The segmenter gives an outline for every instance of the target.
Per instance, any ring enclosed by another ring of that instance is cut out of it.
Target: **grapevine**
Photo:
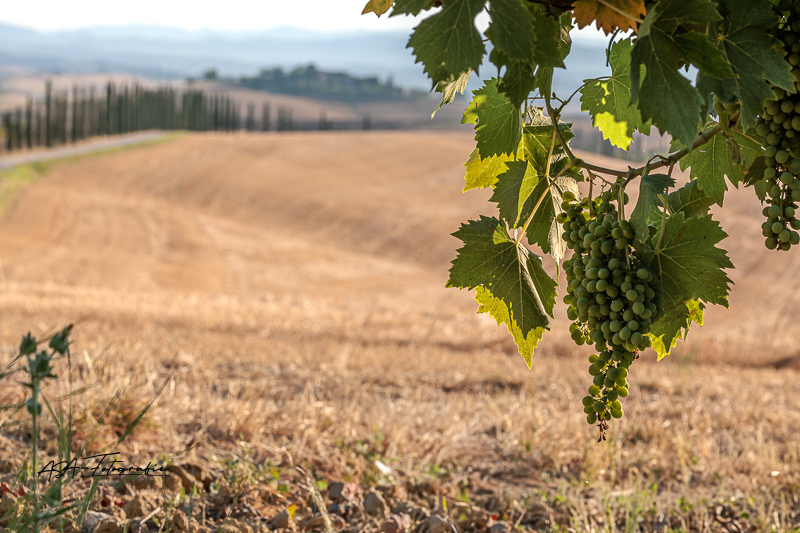
[[[800,241],[800,0],[370,0],[363,13],[426,16],[412,32],[408,45],[442,97],[440,107],[451,103],[478,71],[490,46],[489,60],[497,74],[473,92],[462,122],[474,124],[476,147],[465,164],[465,190],[487,188],[499,214],[467,221],[454,234],[462,243],[451,266],[448,287],[474,290],[479,312],[486,312],[507,326],[529,368],[536,348],[555,317],[555,303],[559,293],[567,306],[570,333],[576,344],[593,346],[583,407],[587,422],[598,426],[601,441],[612,421],[623,417],[623,402],[631,391],[631,364],[653,350],[660,361],[695,324],[702,324],[707,305],[728,306],[731,262],[721,243],[727,236],[709,210],[714,204],[722,206],[728,187],[750,186],[764,206],[762,231],[767,249],[787,252]],[[629,151],[637,134],[667,134],[673,139],[669,154],[655,154],[641,166],[607,167],[583,160],[569,148],[573,133],[561,116],[576,96],[596,127],[611,144]],[[600,72],[561,98],[552,88],[571,50],[570,31],[592,24],[608,35],[607,72]],[[551,278],[542,261],[548,254],[565,278]],[[481,34],[475,19],[484,10],[490,17],[489,27]],[[675,167],[687,172],[690,178],[681,184],[672,178]]]

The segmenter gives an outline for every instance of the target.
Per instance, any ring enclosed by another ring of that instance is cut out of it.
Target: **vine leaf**
[[[499,67],[505,67],[506,69],[498,85],[498,91],[505,94],[511,103],[517,107],[521,106],[530,93],[536,86],[534,74],[534,68],[528,61],[514,60],[510,59],[496,48],[490,54],[490,61]]]
[[[418,62],[423,62],[424,70],[432,81],[434,87],[441,82],[448,82],[458,77],[469,69],[477,71],[485,52],[480,33],[475,27],[474,20],[485,4],[485,0],[463,0],[456,2],[447,2],[441,11],[425,19],[414,30],[406,46],[412,48]]]
[[[557,284],[544,270],[540,257],[514,241],[508,233],[503,222],[499,219],[481,216],[480,220],[471,220],[452,235],[463,241],[463,245],[457,252],[457,256],[453,261],[447,286],[470,289],[481,288],[476,295],[482,312],[488,312],[500,323],[505,323],[514,337],[522,355],[530,368],[534,349],[544,330],[549,328],[549,317],[553,317]]]
[[[463,95],[473,70],[469,69],[448,82],[440,82],[436,88],[436,92],[441,92],[443,95],[440,103],[431,115],[431,119],[433,119],[438,110],[454,101],[457,93],[459,93]]]
[[[537,38],[534,32],[535,22],[531,13],[519,0],[490,0],[492,23],[492,41],[497,50],[501,51],[506,57],[512,60],[530,61],[537,46]]]
[[[546,68],[565,68],[564,60],[571,50],[571,39],[568,33],[572,27],[572,17],[567,13],[558,18],[551,16],[543,5],[532,3],[528,8],[531,14],[536,32],[536,39],[535,46],[532,51],[532,62]]]
[[[369,0],[362,12],[362,15],[373,12],[379,17],[388,11],[392,7],[394,0]]]
[[[731,281],[723,269],[734,267],[725,251],[715,245],[728,236],[710,215],[695,216],[687,219],[682,211],[668,216],[660,246],[655,251],[655,262],[659,277],[663,284],[664,312],[653,323],[651,331],[655,337],[660,339],[667,354],[681,328],[687,329],[693,309],[689,302],[693,300],[727,306]],[[659,233],[652,240],[655,248],[659,240]]]
[[[667,189],[675,186],[675,180],[665,175],[656,174],[641,176],[639,194],[636,205],[631,214],[630,222],[635,232],[635,236],[640,242],[645,242],[649,241],[650,237],[648,222],[652,209],[660,203],[663,205],[663,201],[659,200],[659,196],[663,197]]]
[[[507,170],[499,176],[492,196],[489,201],[497,203],[500,217],[504,219],[512,229],[520,227],[525,223],[525,213],[529,214],[533,206],[528,204],[534,189],[540,181],[540,177],[534,168],[525,159],[506,163]]]
[[[631,39],[626,39],[613,44],[608,58],[612,73],[609,80],[585,80],[586,85],[581,89],[581,110],[591,113],[593,125],[601,131],[604,139],[608,139],[612,144],[625,150],[629,150],[635,130],[650,135],[650,122],[643,122],[639,110],[630,104],[631,99],[630,78],[631,57],[630,53],[632,46]],[[640,76],[644,75],[645,67],[640,65]]]
[[[411,15],[416,16],[422,11],[430,9],[436,5],[435,0],[395,0],[395,4],[390,17],[401,15]]]
[[[724,80],[718,80],[703,72],[698,75],[698,87],[708,99],[712,91],[726,101],[731,101],[735,96],[741,103],[742,124],[746,127],[754,123],[758,115],[763,112],[764,101],[774,97],[771,84],[793,93],[795,89],[791,65],[783,58],[782,43],[771,36],[771,28],[778,23],[772,9],[772,2],[765,0],[724,0],[723,5],[728,12],[720,28],[711,24],[710,31],[712,40],[724,54],[731,66],[735,76]]]
[[[651,8],[639,29],[637,38],[631,51],[631,103],[637,103],[643,120],[651,120],[661,131],[666,131],[688,146],[693,140],[703,123],[705,102],[699,91],[678,70],[686,63],[696,63],[697,68],[711,70],[717,75],[725,62],[723,55],[708,56],[694,52],[698,39],[688,39],[685,33],[681,33],[684,23],[699,26],[718,21],[722,18],[716,10],[716,4],[711,0],[698,0],[688,3],[678,0],[663,0]],[[646,66],[646,73],[642,81],[640,65]],[[705,57],[703,61],[697,62],[699,56]]]
[[[465,178],[466,182],[462,193],[472,189],[490,188],[494,186],[498,179],[498,176],[506,171],[506,163],[513,160],[513,156],[507,154],[495,155],[486,158],[482,158],[478,149],[476,147],[465,164],[466,172]]]
[[[484,157],[505,154],[514,154],[519,144],[522,133],[522,116],[519,108],[509,101],[507,96],[497,90],[498,79],[492,79],[485,82],[484,88],[473,91],[474,97],[464,114],[462,124],[471,123],[476,124],[476,133],[475,137],[480,154]]]
[[[664,319],[659,319],[652,326],[648,335],[652,341],[652,347],[657,354],[657,360],[660,361],[670,353],[671,349],[675,347],[679,339],[685,340],[692,324],[696,323],[702,327],[703,325],[705,304],[696,299],[685,302],[676,303],[674,307],[664,309]]]
[[[574,5],[574,16],[579,28],[585,27],[596,21],[597,28],[603,30],[607,36],[618,29],[625,33],[631,29],[636,29],[635,19],[641,19],[645,14],[645,0],[608,0],[607,4],[613,6],[616,10],[595,0],[578,0]],[[620,11],[629,15],[625,16]]]
[[[695,179],[688,182],[682,187],[669,194],[667,200],[667,204],[670,211],[673,215],[680,212],[684,214],[685,219],[689,219],[697,216],[704,216],[709,214],[710,207],[714,204],[713,200],[707,196],[699,186],[697,180]]]
[[[722,134],[715,135],[706,143],[696,148],[686,156],[680,160],[680,166],[683,171],[690,167],[690,176],[697,180],[697,185],[717,204],[722,206],[727,186],[725,180],[726,176],[733,186],[737,187],[740,182],[744,181],[747,168],[763,151],[762,146],[750,138],[738,132],[734,132],[729,136]],[[675,143],[676,148],[683,145]]]
[[[544,42],[554,42],[558,45],[556,50],[549,53],[535,54],[535,59],[539,66],[535,75],[535,86],[540,95],[547,95],[551,92],[554,67],[563,67],[563,62],[571,50],[572,41],[569,33],[572,28],[572,18],[569,12],[560,17],[557,25],[553,24],[554,19],[535,9],[544,7],[533,3],[530,8],[533,10],[537,25],[537,38],[543,37]],[[556,58],[558,62],[554,62]]]
[[[522,331],[512,320],[510,314],[510,307],[502,300],[494,296],[491,291],[480,286],[475,288],[476,294],[475,298],[479,305],[478,309],[478,313],[488,313],[497,321],[498,325],[505,324],[508,328],[523,358],[529,369],[532,367],[532,358],[534,351],[542,337],[546,328],[538,327],[531,330],[527,335],[523,335]]]
[[[498,176],[494,193],[490,201],[497,203],[500,215],[512,229],[522,227],[528,223],[526,234],[529,243],[538,245],[544,253],[551,253],[558,265],[561,261],[566,251],[566,244],[562,236],[561,226],[555,219],[562,210],[563,194],[568,190],[578,197],[579,193],[576,177],[581,175],[565,167],[569,162],[560,143],[554,136],[553,126],[549,118],[534,113],[533,122],[540,125],[525,127],[516,161],[506,163],[507,170]],[[566,141],[574,137],[568,124],[558,124]],[[553,149],[552,157],[550,153],[551,144]]]

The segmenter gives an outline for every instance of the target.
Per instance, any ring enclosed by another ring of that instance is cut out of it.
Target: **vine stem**
[[[624,186],[637,177],[641,176],[646,170],[654,170],[672,165],[693,150],[707,143],[716,135],[723,131],[723,125],[719,124],[699,135],[691,145],[668,156],[655,156],[661,159],[656,163],[648,163],[638,168],[628,167],[628,170],[613,169],[588,163],[576,156],[565,142],[558,126],[560,112],[553,109],[548,95],[544,95],[546,108],[553,122],[555,134],[558,138],[567,155],[574,166],[595,172],[625,178]],[[735,123],[739,118],[742,111],[736,111],[729,119],[728,124]]]

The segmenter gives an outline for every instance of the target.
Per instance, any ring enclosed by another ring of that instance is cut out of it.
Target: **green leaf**
[[[699,70],[713,77],[721,79],[735,76],[724,54],[721,50],[717,49],[709,39],[707,35],[692,31],[684,34],[678,35],[674,38],[676,43],[682,50],[687,61],[697,66]]]
[[[536,35],[536,40],[532,56],[532,62],[546,68],[565,68],[564,60],[571,50],[571,40],[569,33],[571,26],[571,15],[567,13],[558,18],[551,16],[545,7],[539,4],[532,3],[527,7],[532,16]]]
[[[631,214],[630,222],[635,232],[636,238],[642,242],[646,242],[650,240],[650,235],[648,225],[648,220],[653,207],[663,203],[658,196],[663,196],[668,188],[675,186],[675,180],[665,175],[650,175],[642,176],[640,180],[639,196],[636,205]]]
[[[492,20],[492,41],[496,48],[511,60],[531,61],[537,43],[536,34],[534,33],[535,23],[533,16],[520,0],[490,0],[490,12]]]
[[[667,200],[667,204],[671,214],[683,213],[686,220],[698,216],[704,216],[709,214],[709,209],[715,203],[699,187],[696,180],[691,180],[682,187],[669,194]]]
[[[498,85],[498,91],[505,94],[514,106],[519,107],[536,87],[533,68],[529,62],[517,60],[511,60],[504,54],[495,48],[490,55],[490,61],[498,67],[505,67],[505,71]]]
[[[771,36],[772,28],[778,23],[772,9],[772,3],[767,0],[723,0],[722,5],[727,12],[720,30],[715,24],[710,27],[712,40],[725,55],[736,77],[723,80],[718,80],[701,71],[698,78],[698,87],[707,97],[712,91],[725,101],[731,101],[734,96],[740,100],[742,121],[745,127],[754,123],[758,115],[762,113],[765,100],[774,98],[770,85],[778,86],[791,93],[795,92],[794,79],[791,73],[792,66],[784,60],[781,42]]]
[[[464,165],[466,168],[466,173],[465,177],[466,183],[462,192],[474,189],[494,187],[499,175],[506,171],[506,163],[513,160],[513,156],[505,154],[495,155],[482,159],[479,151],[476,147],[471,154],[468,160]]]
[[[738,132],[734,132],[730,137],[723,134],[714,135],[708,142],[696,148],[679,162],[682,170],[690,169],[690,176],[697,180],[698,186],[716,203],[722,207],[727,186],[725,180],[726,176],[735,187],[744,180],[747,167],[763,150],[760,144],[748,137]],[[716,125],[712,123],[709,127]]]
[[[658,362],[668,355],[671,349],[675,347],[679,339],[685,340],[693,322],[703,327],[705,305],[697,299],[684,302],[680,302],[670,307],[665,307],[663,316],[653,323],[648,334],[652,341],[652,346],[658,357]]]
[[[540,35],[545,39],[557,39],[558,45],[557,52],[558,56],[553,56],[549,54],[536,54],[534,58],[539,66],[535,75],[535,86],[541,96],[550,95],[552,87],[552,80],[555,67],[561,67],[564,61],[571,49],[571,40],[569,32],[572,27],[572,19],[571,15],[568,11],[559,19],[559,28],[556,28],[550,24],[546,24],[548,20],[538,21],[541,25],[537,34],[537,39],[542,38]],[[531,10],[541,9],[542,6],[535,4],[531,4]],[[561,62],[560,64],[554,64],[552,57],[559,57]],[[543,16],[534,10],[535,18]]]
[[[675,40],[673,34],[677,28],[677,22],[667,14],[659,13],[662,2],[652,7],[640,29],[631,53],[631,103],[637,103],[643,120],[651,120],[660,130],[668,132],[674,137],[688,145],[694,140],[702,124],[704,113],[704,101],[699,92],[678,70],[686,58],[686,53]],[[640,65],[646,66],[646,73],[642,81]]]
[[[460,0],[447,2],[441,11],[422,21],[415,29],[410,38],[407,46],[413,49],[417,62],[422,62],[425,70],[435,87],[439,82],[447,82],[470,69],[477,71],[482,61],[485,50],[481,37],[474,24],[475,17],[483,8],[485,0]]]
[[[516,150],[522,135],[522,116],[518,107],[514,106],[504,94],[497,92],[497,78],[485,82],[484,87],[473,92],[474,98],[465,112],[461,123],[470,123],[477,124],[475,137],[478,149],[483,157],[505,154],[514,154]]]
[[[655,249],[655,264],[662,282],[665,308],[679,308],[679,304],[695,299],[727,307],[731,281],[723,269],[734,268],[725,250],[716,247],[727,235],[710,215],[698,216],[686,219],[682,211],[668,217],[664,230],[664,235],[658,249],[659,234],[655,236],[652,241]]]
[[[507,170],[499,176],[493,195],[489,200],[498,204],[499,214],[508,224],[513,229],[522,226],[525,221],[526,213],[529,214],[533,206],[526,206],[534,189],[541,179],[536,171],[527,161],[520,160],[506,163]]]
[[[532,355],[532,348],[527,342],[532,331],[537,342],[541,335],[541,329],[550,329],[548,316],[553,317],[557,285],[544,270],[540,258],[512,239],[499,219],[481,216],[480,220],[470,221],[453,234],[464,243],[453,261],[447,286],[470,289],[481,287],[493,297],[479,293],[479,301],[486,312],[490,312],[498,321],[507,324],[528,364]]]
[[[490,200],[497,203],[501,217],[513,228],[523,227],[528,223],[526,234],[529,243],[538,245],[544,253],[551,253],[558,266],[563,258],[566,248],[561,227],[555,220],[557,215],[562,212],[561,206],[564,192],[570,191],[577,197],[579,193],[576,177],[581,177],[577,170],[563,170],[569,162],[558,139],[554,139],[553,126],[548,118],[539,113],[532,116],[533,126],[526,126],[516,161],[507,163],[507,171],[498,176],[494,194]],[[558,124],[566,141],[573,136],[568,124]],[[547,164],[552,144],[554,153]]]
[[[557,215],[563,212],[561,205],[563,201],[563,194],[567,191],[571,191],[576,198],[580,196],[576,179],[566,173],[558,177],[539,181],[533,190],[528,201],[525,205],[525,217],[529,216],[530,210],[538,204],[539,206],[533,214],[525,236],[530,243],[538,245],[544,253],[551,253],[558,267],[566,252],[566,243],[562,237],[563,227],[556,220]]]
[[[650,122],[644,123],[636,106],[630,105],[631,97],[630,81],[631,39],[625,39],[614,44],[611,48],[609,62],[612,73],[610,79],[587,83],[581,90],[581,110],[591,113],[593,125],[601,131],[604,139],[608,139],[613,145],[626,150],[630,148],[633,132],[638,131],[650,135]],[[640,66],[640,75],[644,75],[645,67]]]
[[[545,329],[543,327],[531,329],[527,335],[523,335],[522,331],[512,320],[510,316],[510,308],[501,299],[494,297],[490,291],[482,287],[476,287],[476,300],[479,304],[478,313],[488,313],[497,320],[498,325],[505,324],[508,328],[518,348],[520,353],[529,369],[532,367],[532,357],[539,341],[542,339]]]
[[[394,0],[369,0],[362,12],[362,15],[373,12],[379,17],[386,12],[392,7]]]
[[[463,95],[473,70],[469,69],[448,82],[440,82],[435,90],[443,94],[441,103],[436,108],[431,115],[432,120],[440,108],[454,101],[457,92]]]
[[[435,0],[395,0],[395,4],[390,17],[401,15],[411,15],[416,16],[421,12],[435,7]]]

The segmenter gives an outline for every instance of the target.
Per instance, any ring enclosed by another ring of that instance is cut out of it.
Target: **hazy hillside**
[[[295,28],[279,28],[256,32],[194,31],[155,26],[100,27],[67,31],[41,32],[30,29],[0,24],[0,67],[21,67],[35,71],[62,73],[88,73],[105,72],[126,73],[159,78],[181,78],[200,75],[208,68],[217,68],[221,76],[253,75],[263,68],[293,68],[299,65],[314,64],[325,71],[340,70],[359,76],[376,76],[383,81],[391,77],[398,87],[429,89],[431,85],[407,48],[408,33],[401,31],[370,32],[366,31],[318,32]],[[568,62],[568,71],[558,71],[555,81],[557,92],[567,94],[576,88],[584,78],[603,74],[605,70],[604,43],[596,41],[586,41],[577,36]],[[487,78],[497,74],[490,69],[483,69],[479,74]],[[478,88],[477,80],[473,80],[471,88]]]

